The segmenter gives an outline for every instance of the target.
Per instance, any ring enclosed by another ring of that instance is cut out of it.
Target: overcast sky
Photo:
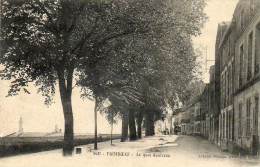
[[[25,132],[49,132],[54,130],[56,124],[63,129],[64,123],[60,99],[58,94],[54,97],[56,103],[47,108],[43,103],[43,98],[37,94],[35,89],[32,90],[30,95],[21,94],[20,96],[5,98],[8,88],[8,81],[0,81],[0,136],[14,132],[18,131],[18,121],[21,116],[23,119],[23,127]],[[214,58],[214,51],[217,28],[218,23],[225,21],[230,21],[235,8],[235,6],[238,0],[208,0],[208,5],[205,10],[208,15],[209,20],[202,31],[202,35],[194,39],[195,46],[197,47],[201,45],[208,47],[207,51],[208,59],[213,60]],[[92,133],[94,127],[93,120],[94,116],[93,112],[94,104],[90,101],[82,101],[78,95],[79,90],[75,89],[73,92],[73,107],[75,127],[75,133]],[[104,117],[99,115],[98,120],[98,131],[101,133],[110,133],[110,127]],[[208,81],[208,75],[205,69],[205,51],[201,58],[203,60],[203,64],[204,80]],[[119,121],[119,125],[114,128],[116,133],[120,133],[121,126]]]
[[[225,21],[230,21],[232,18],[238,0],[208,0],[208,5],[205,10],[209,18],[208,22],[205,25],[202,31],[202,34],[194,39],[195,47],[203,46],[203,47],[207,48],[207,59],[210,60],[214,60],[215,52],[215,43],[218,24],[219,23]],[[205,49],[201,58],[203,70],[203,78],[205,82],[208,82],[209,75],[208,74],[208,70],[210,66],[214,64],[214,62],[212,61],[208,62],[207,67],[207,72],[206,69],[206,62],[205,64],[206,58],[206,49]]]

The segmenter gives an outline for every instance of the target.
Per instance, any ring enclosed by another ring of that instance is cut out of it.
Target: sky
[[[209,78],[209,67],[214,64],[214,60],[215,54],[215,44],[218,25],[218,23],[220,23],[224,21],[231,21],[236,5],[238,2],[238,0],[208,0],[208,4],[206,8],[205,9],[205,13],[207,14],[208,18],[208,22],[207,22],[202,30],[202,34],[198,37],[194,37],[194,43],[195,47],[199,47],[204,49],[202,49],[202,54],[199,61],[201,62],[203,75],[202,77],[204,81],[204,82],[208,82]],[[207,68],[206,65],[206,57],[209,61],[207,63]]]
[[[7,81],[0,81],[0,136],[6,135],[18,131],[18,123],[21,116],[23,120],[23,128],[25,132],[50,132],[54,131],[56,125],[63,130],[64,123],[61,103],[58,92],[53,99],[55,103],[48,107],[44,105],[44,100],[42,96],[37,93],[36,89],[31,85],[31,94],[24,94],[22,93],[18,96],[6,98],[9,82]],[[205,11],[209,18],[209,19],[202,30],[202,34],[194,39],[194,46],[198,47],[202,46],[207,47],[207,58],[210,60],[214,60],[215,41],[218,23],[231,20],[235,7],[238,0],[208,0],[208,4]],[[77,88],[73,90],[72,100],[74,119],[74,129],[75,133],[94,133],[94,103],[88,100],[84,102],[79,96],[79,91]],[[110,133],[110,126],[106,120],[105,117],[99,114],[98,117],[98,133]],[[206,49],[201,56],[201,61],[203,69],[203,78],[206,83],[208,80],[208,73],[205,69]],[[114,133],[120,133],[121,129],[121,123],[120,120],[114,128]],[[207,68],[215,62],[209,62]]]

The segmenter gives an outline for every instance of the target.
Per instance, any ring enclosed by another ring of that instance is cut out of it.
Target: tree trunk
[[[95,136],[94,143],[94,149],[97,150],[97,139],[98,141],[97,136],[97,107],[98,103],[96,98],[95,100],[95,104],[94,113],[94,126],[95,124],[94,131]]]
[[[72,86],[73,70],[68,71],[67,80],[65,78],[64,72],[65,71],[61,70],[59,71],[58,72],[59,82],[59,86],[60,94],[63,110],[64,120],[65,124],[64,135],[63,154],[66,156],[67,155],[72,155],[72,154],[74,147],[74,132],[73,128],[74,124],[73,119],[72,102],[71,98],[72,92]]]
[[[139,139],[143,138],[142,137],[142,129],[143,115],[143,111],[139,111],[137,119],[137,134]]]
[[[123,113],[122,123],[122,127],[121,142],[122,142],[126,141],[128,137],[128,110],[125,110]]]
[[[130,132],[129,137],[131,141],[133,140],[136,140],[137,139],[136,130],[135,118],[135,114],[134,110],[129,110],[129,134]]]
[[[72,108],[68,106],[68,109],[65,109],[64,114],[65,125],[64,138],[64,142],[63,151],[64,155],[71,155],[73,151],[74,147],[74,136],[73,123],[74,125],[73,120],[73,116],[72,109],[69,108]],[[68,101],[69,105],[71,106],[71,102]]]
[[[145,117],[146,115],[145,120],[145,136],[153,136],[155,134],[154,131],[154,113],[152,111],[148,111],[147,113],[146,111]]]

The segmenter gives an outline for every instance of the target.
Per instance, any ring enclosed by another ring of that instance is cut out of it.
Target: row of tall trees
[[[2,79],[12,80],[8,95],[12,96],[16,95],[21,91],[29,92],[28,87],[30,83],[34,84],[45,98],[45,103],[49,105],[57,90],[60,95],[65,124],[64,139],[64,150],[69,152],[73,151],[73,141],[74,137],[73,124],[72,91],[73,87],[80,87],[82,98],[86,97],[95,101],[95,117],[98,111],[103,111],[112,124],[118,118],[122,119],[122,141],[126,140],[129,135],[131,141],[141,137],[143,124],[147,136],[154,134],[154,124],[156,120],[160,119],[167,104],[173,108],[182,98],[188,83],[196,77],[196,56],[192,44],[192,36],[198,35],[202,26],[206,19],[204,12],[205,0],[187,0],[183,1],[177,0],[1,0],[1,51],[0,62],[5,68],[0,72]],[[107,99],[112,103],[107,107],[102,106]],[[97,148],[97,142],[94,147]]]

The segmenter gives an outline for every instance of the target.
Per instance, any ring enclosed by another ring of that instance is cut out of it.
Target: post
[[[94,114],[94,118],[95,129],[94,132],[95,130],[94,134],[95,132],[94,146],[94,150],[97,150],[97,99],[95,99],[95,103]]]
[[[112,110],[112,116],[111,129],[111,138],[110,136],[111,140],[111,145],[113,145],[112,141],[113,139],[113,119],[114,115]]]

